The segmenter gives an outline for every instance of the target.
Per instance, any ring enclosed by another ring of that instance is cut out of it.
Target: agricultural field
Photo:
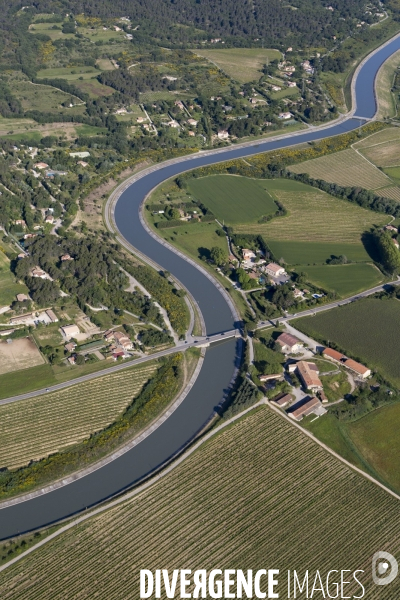
[[[45,363],[44,359],[33,340],[29,338],[19,338],[21,339],[16,339],[9,343],[4,339],[0,341],[0,375],[3,374],[30,368]]]
[[[400,551],[400,529],[396,518],[386,518],[387,514],[397,515],[398,501],[373,483],[346,466],[268,407],[261,407],[217,434],[173,470],[146,490],[64,532],[0,573],[0,594],[3,600],[22,597],[26,600],[36,600],[39,589],[41,599],[64,597],[68,589],[68,597],[93,598],[93,589],[101,590],[101,598],[132,598],[137,596],[140,569],[173,568],[204,569],[237,567],[256,570],[271,564],[282,573],[295,567],[300,574],[314,564],[324,574],[334,565],[365,570],[360,576],[368,597],[377,597],[372,583],[370,563],[372,553],[378,548],[386,548],[398,558]],[[378,600],[390,600],[399,595],[400,585],[398,577],[390,586],[381,586]],[[286,573],[275,590],[282,598],[286,593]],[[361,587],[351,584],[346,587],[347,596],[359,595]],[[281,542],[290,538],[290,548]]]
[[[21,293],[27,293],[28,291],[27,287],[23,284],[17,283],[15,277],[10,270],[10,262],[7,256],[0,250],[0,307],[9,306],[16,298],[16,294]]]
[[[266,188],[264,180],[259,180],[230,175],[215,175],[191,180],[188,184],[188,188],[193,197],[209,208],[221,222],[232,225],[257,222],[262,216],[274,214],[278,207]]]
[[[61,104],[66,102],[70,103],[71,94],[67,94],[51,86],[46,85],[34,84],[29,81],[22,75],[15,75],[9,79],[8,83],[11,90],[21,103],[25,110],[37,110],[43,112],[60,112],[60,110],[68,110],[74,114],[78,114],[82,112],[83,106],[77,106],[67,109],[62,109]],[[82,100],[75,98],[76,104],[82,104]]]
[[[400,166],[400,132],[397,140],[390,141],[361,149],[362,154],[370,161],[379,167],[393,167]]]
[[[228,255],[228,248],[225,236],[220,236],[216,233],[218,226],[216,223],[200,223],[185,227],[181,226],[174,229],[167,229],[157,230],[157,233],[162,235],[167,241],[171,241],[176,246],[186,253],[197,259],[204,257],[209,258],[211,248],[215,246],[222,248]]]
[[[352,262],[368,262],[370,258],[364,247],[361,243],[356,244],[340,243],[332,243],[296,241],[293,242],[289,240],[282,241],[274,240],[268,240],[268,245],[277,260],[283,258],[287,264],[296,265],[301,265],[325,263],[327,259],[344,255]]]
[[[258,234],[263,235],[267,243],[271,241],[283,240],[309,243],[312,240],[319,243],[334,244],[342,243],[359,245],[362,233],[368,230],[375,224],[386,224],[390,217],[367,210],[343,200],[337,199],[317,189],[295,181],[283,180],[264,180],[263,184],[273,198],[281,202],[288,212],[287,216],[274,219],[264,224],[245,224],[235,226],[235,232]]]
[[[74,81],[80,79],[80,78],[87,79],[95,78],[99,74],[99,70],[89,66],[83,67],[69,67],[49,68],[40,70],[37,74],[37,78],[48,79],[64,79],[68,81]]]
[[[15,403],[0,406],[0,436],[2,440],[0,451],[0,467],[12,468],[28,464],[32,460],[38,460],[83,440],[93,433],[102,429],[114,421],[140,392],[144,384],[150,379],[157,369],[157,362],[153,361],[146,364],[102,377],[58,391]]]
[[[314,338],[328,340],[335,343],[361,360],[372,368],[377,370],[395,385],[400,386],[400,351],[398,342],[400,334],[400,302],[395,299],[384,299],[368,298],[332,310],[320,313],[312,317],[306,317],[295,321],[295,327]]]
[[[380,144],[396,140],[398,140],[400,135],[399,129],[396,127],[389,127],[381,130],[371,135],[366,137],[352,145],[359,150]]]
[[[396,116],[396,105],[395,96],[392,90],[396,70],[400,64],[400,50],[391,56],[381,67],[377,75],[375,87],[377,97],[378,109],[376,117],[379,119],[383,119],[387,117],[392,117]]]
[[[10,119],[0,116],[0,135],[4,135],[12,132],[25,131],[31,127],[37,125],[33,120],[29,119]]]
[[[290,88],[286,87],[280,91],[268,93],[269,96],[271,100],[278,100],[284,98],[297,96],[301,93],[298,87],[294,88]]]
[[[101,58],[97,60],[96,63],[102,71],[116,70],[115,69],[115,67],[111,60],[107,58]]]
[[[370,413],[357,421],[345,424],[348,436],[360,455],[366,460],[380,477],[396,490],[400,490],[400,467],[398,459],[400,451],[400,438],[399,434],[400,420],[400,404],[396,403],[389,406],[382,407]]]
[[[331,154],[290,166],[288,170],[298,173],[306,173],[314,179],[321,179],[344,186],[359,186],[368,189],[375,190],[392,184],[391,180],[375,166],[369,162],[353,149],[350,148],[345,150]]]
[[[315,285],[327,291],[334,291],[341,297],[349,296],[370,288],[374,287],[383,281],[383,275],[376,267],[370,264],[362,263],[357,264],[310,266],[300,269],[305,272],[309,281]]]
[[[74,85],[93,98],[112,95],[115,91],[114,89],[104,84],[100,83],[97,79],[93,78],[89,78],[82,81],[78,80],[74,80]]]
[[[208,59],[229,76],[241,83],[244,83],[260,79],[261,74],[261,70],[267,62],[276,59],[281,59],[282,55],[278,50],[254,48],[231,48],[229,49],[216,49],[196,51],[197,54]]]

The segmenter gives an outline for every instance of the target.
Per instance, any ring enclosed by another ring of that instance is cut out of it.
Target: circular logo
[[[398,573],[398,563],[394,556],[387,552],[383,551],[379,551],[373,555],[372,562],[372,574],[373,580],[376,585],[386,585],[392,582],[396,577]]]

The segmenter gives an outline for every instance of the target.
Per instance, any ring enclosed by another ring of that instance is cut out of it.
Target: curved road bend
[[[25,500],[0,510],[0,539],[45,526],[72,515],[104,500],[138,482],[160,466],[180,449],[204,424],[222,398],[224,389],[229,385],[237,358],[236,341],[231,340],[223,344],[214,346],[207,350],[202,370],[195,384],[185,400],[167,421],[140,444],[108,465],[63,487],[40,496]],[[184,159],[166,167],[160,165],[158,169],[136,181],[122,194],[115,208],[115,218],[118,229],[130,243],[170,272],[187,287],[199,304],[203,313],[208,335],[232,328],[232,316],[227,303],[208,278],[197,269],[153,239],[142,227],[138,215],[139,207],[147,193],[162,181],[190,168],[195,168],[231,159],[243,157],[296,144],[317,140],[350,131],[358,127],[361,119],[371,119],[376,111],[376,105],[374,88],[376,75],[381,65],[395,52],[400,49],[399,35],[370,56],[359,70],[353,87],[356,103],[355,118],[351,117],[331,126],[277,139],[225,150]]]

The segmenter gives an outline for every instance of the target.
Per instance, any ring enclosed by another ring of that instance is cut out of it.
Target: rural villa
[[[278,277],[286,273],[285,269],[279,265],[275,263],[270,263],[264,267],[264,272],[273,277]]]

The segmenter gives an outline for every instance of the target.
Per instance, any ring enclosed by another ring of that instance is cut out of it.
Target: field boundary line
[[[0,566],[0,573],[37,549],[68,530],[93,517],[103,512],[128,501],[140,494],[164,477],[178,466],[204,443],[220,431],[245,415],[250,412],[266,403],[266,399],[262,399],[252,406],[213,429],[207,433],[198,441],[185,451],[164,469],[131,491],[118,498],[75,519],[52,534],[51,534],[34,546],[30,548],[4,565]]]
[[[213,429],[207,433],[159,473],[123,496],[85,514],[75,519],[21,554],[0,567],[0,573],[36,550],[62,534],[85,521],[119,505],[129,501],[143,492],[171,472],[206,442],[215,435],[252,411],[259,408],[263,405],[272,410],[291,425],[297,428],[301,433],[305,435],[349,468],[378,486],[397,500],[400,500],[400,496],[368,474],[349,462],[314,436],[313,434],[302,427],[291,419],[278,408],[269,403],[265,397],[252,406]]]
[[[357,148],[353,148],[354,151],[367,162],[385,176],[388,180],[393,186],[395,185],[391,179],[373,163],[360,152]],[[374,190],[373,191],[377,189],[381,189],[379,188],[374,188]]]
[[[69,476],[55,482],[30,493],[0,502],[0,510],[11,506],[25,502],[52,492],[68,485],[98,470],[117,459],[139,444],[157,429],[173,414],[186,398],[194,385],[200,373],[204,360],[205,348],[202,348],[202,352],[199,358],[195,369],[189,381],[174,401],[146,428],[132,439],[104,458],[96,462],[91,466],[75,472]]]

